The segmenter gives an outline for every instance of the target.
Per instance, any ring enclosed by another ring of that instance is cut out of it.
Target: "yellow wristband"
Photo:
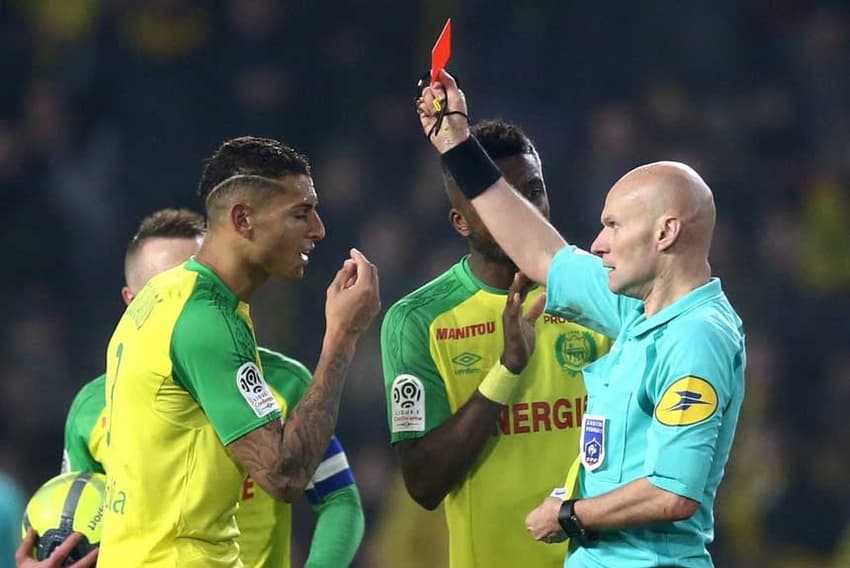
[[[502,405],[507,405],[511,399],[513,393],[519,383],[519,375],[513,373],[501,364],[501,362],[497,362],[491,369],[482,381],[478,388],[479,392],[487,398]]]

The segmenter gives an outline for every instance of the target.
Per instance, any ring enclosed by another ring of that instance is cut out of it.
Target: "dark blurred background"
[[[247,134],[281,138],[311,156],[326,233],[301,284],[270,283],[251,305],[260,343],[314,364],[322,341],[324,289],[353,245],[379,265],[384,307],[449,267],[465,250],[465,242],[450,229],[436,155],[421,134],[413,110],[414,82],[428,64],[430,49],[447,15],[454,18],[454,53],[449,69],[460,77],[475,118],[500,116],[523,125],[542,154],[555,225],[572,241],[587,247],[595,235],[604,194],[616,179],[635,165],[661,159],[683,160],[696,168],[714,189],[720,215],[711,262],[747,327],[749,356],[747,396],[732,457],[718,501],[715,557],[718,567],[850,566],[850,274],[850,7],[847,2],[707,0],[416,1],[134,0],[2,0],[0,6],[0,245],[3,249],[0,362],[0,469],[16,480],[25,495],[59,471],[65,413],[79,386],[104,371],[104,347],[123,308],[121,297],[123,248],[143,215],[167,206],[200,207],[194,192],[202,161],[226,138]],[[377,322],[361,345],[345,394],[338,428],[359,483],[367,513],[367,532],[356,566],[437,566],[444,549],[440,513],[420,514],[402,494],[386,423]],[[310,540],[310,508],[298,505],[294,565],[299,565]]]

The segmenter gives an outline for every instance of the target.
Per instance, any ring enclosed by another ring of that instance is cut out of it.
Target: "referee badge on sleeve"
[[[604,463],[605,455],[605,439],[606,417],[598,415],[586,415],[583,416],[580,440],[580,456],[581,462],[587,471],[593,471],[597,469]]]
[[[698,376],[688,376],[674,382],[664,392],[655,409],[655,417],[658,422],[667,426],[690,426],[701,422],[714,415],[718,407],[718,396],[714,386],[708,381]]]

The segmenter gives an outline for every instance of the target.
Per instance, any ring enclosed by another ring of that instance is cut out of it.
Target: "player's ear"
[[[129,305],[132,301],[135,295],[129,287],[126,285],[122,287],[121,292],[122,297],[125,303],[125,305]]]
[[[253,229],[251,221],[251,209],[247,204],[237,202],[232,207],[230,213],[230,221],[234,229],[241,235],[247,238],[252,236]]]
[[[461,212],[454,208],[449,210],[449,219],[452,225],[459,234],[464,237],[468,237],[470,233],[469,224],[467,220]]]

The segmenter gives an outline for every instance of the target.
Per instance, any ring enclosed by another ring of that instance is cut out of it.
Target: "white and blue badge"
[[[600,467],[604,463],[605,453],[605,439],[606,417],[598,415],[584,415],[582,423],[580,442],[580,456],[581,462],[587,471],[593,471]]]

